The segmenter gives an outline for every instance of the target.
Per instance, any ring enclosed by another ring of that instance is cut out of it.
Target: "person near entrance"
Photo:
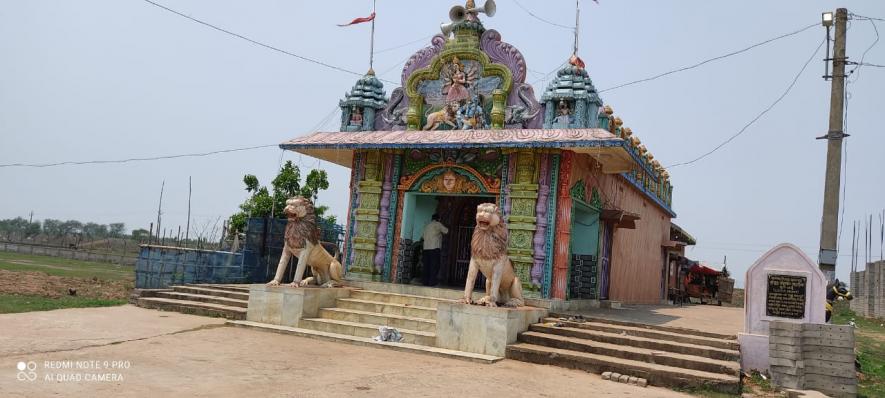
[[[448,233],[448,229],[440,222],[438,214],[433,214],[429,223],[424,227],[423,234],[423,249],[422,256],[423,264],[422,281],[425,286],[435,286],[438,284],[437,275],[439,271],[442,239],[442,235]]]

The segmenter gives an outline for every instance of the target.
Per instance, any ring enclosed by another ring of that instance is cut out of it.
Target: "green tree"
[[[250,174],[243,176],[244,189],[252,195],[245,202],[240,205],[240,211],[230,217],[229,222],[232,231],[242,232],[249,217],[266,217],[271,216],[277,218],[285,217],[284,211],[286,200],[294,196],[300,195],[310,199],[315,205],[317,217],[324,221],[333,223],[337,220],[333,217],[323,217],[329,207],[316,204],[318,193],[329,188],[327,172],[323,170],[312,170],[305,180],[305,185],[301,186],[301,173],[298,167],[287,161],[280,170],[276,177],[271,181],[271,187],[262,187],[257,177]]]

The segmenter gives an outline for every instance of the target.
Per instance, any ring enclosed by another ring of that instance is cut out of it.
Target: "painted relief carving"
[[[470,181],[464,176],[456,173],[451,170],[448,170],[430,180],[423,183],[419,190],[426,193],[434,192],[437,193],[466,193],[473,194],[482,192],[482,189],[475,183]]]
[[[472,60],[461,61],[457,55],[441,67],[439,80],[425,80],[418,84],[417,91],[428,105],[425,116],[426,121],[421,130],[479,129],[488,127],[489,122],[487,116],[491,110],[492,104],[491,100],[493,91],[501,86],[502,79],[497,76],[481,77],[482,69],[482,63]]]

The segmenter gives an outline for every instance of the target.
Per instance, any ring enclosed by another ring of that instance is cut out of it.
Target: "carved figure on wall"
[[[358,107],[354,106],[351,113],[351,118],[349,124],[355,126],[361,126],[363,123],[363,118],[362,109]]]
[[[314,205],[307,199],[299,195],[286,201],[284,212],[287,216],[288,220],[285,231],[284,247],[274,279],[266,284],[270,286],[278,286],[282,280],[292,256],[296,256],[298,260],[294,278],[290,286],[297,286],[320,285],[324,287],[334,287],[343,282],[344,270],[340,262],[330,255],[319,242],[319,227],[317,226]],[[313,276],[302,280],[305,271],[307,266],[310,266]]]
[[[421,130],[435,130],[443,125],[447,125],[453,128],[457,128],[456,113],[457,106],[454,104],[446,104],[439,111],[433,112],[427,115],[427,122]]]
[[[507,254],[507,243],[508,237],[507,230],[497,206],[492,203],[484,203],[477,206],[476,225],[471,242],[471,256],[465,289],[464,296],[461,300],[462,303],[472,304],[472,293],[478,271],[486,277],[486,296],[476,302],[476,304],[497,307],[499,303],[509,307],[518,307],[524,305],[521,283],[516,275],[514,268]]]
[[[482,105],[482,99],[480,95],[477,94],[472,96],[471,101],[464,105],[458,108],[456,115],[457,119],[458,128],[465,130],[485,127],[484,112]]]
[[[445,172],[422,184],[419,190],[425,193],[480,193],[481,189],[477,184],[469,180],[464,176],[458,174],[451,170],[446,170]]]
[[[564,100],[560,100],[558,107],[558,112],[557,116],[554,120],[554,124],[557,126],[568,126],[572,121],[572,116],[573,112],[568,103]]]
[[[468,86],[476,79],[475,70],[466,71],[464,65],[460,61],[456,55],[450,64],[441,71],[445,82],[443,86],[443,91],[446,96],[446,103],[458,103],[469,98]]]

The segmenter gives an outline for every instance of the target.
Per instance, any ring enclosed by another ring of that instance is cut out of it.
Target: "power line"
[[[571,30],[575,30],[575,26],[568,26],[556,23],[543,18],[535,14],[531,11],[525,7],[517,0],[512,0],[516,5],[528,14],[538,20],[547,24],[565,29]]]
[[[675,69],[646,78],[632,81],[597,91],[600,93],[621,88],[632,85],[649,81],[655,80],[662,77],[692,69],[699,67],[708,63],[726,58],[743,53],[760,46],[788,37],[796,35],[814,27],[819,26],[819,22],[807,26],[795,31],[759,42],[742,49],[718,56],[701,61],[695,64]]]
[[[373,53],[377,54],[386,52],[394,50],[411,45],[416,43],[423,42],[435,36],[436,35],[431,35],[418,39],[399,45],[379,50],[377,50]]]
[[[881,18],[871,17],[861,15],[853,13],[849,13],[850,18],[855,18],[869,20],[881,21],[885,21],[885,19]]]
[[[847,75],[849,76],[860,70],[861,66],[883,67],[882,65],[870,64],[864,62],[866,56],[868,52],[876,46],[880,39],[879,32],[875,22],[871,19],[867,19],[871,24],[876,35],[875,39],[865,51],[863,52],[859,62],[854,64],[856,65]],[[849,84],[855,82],[859,79],[860,73],[857,74],[853,81],[846,80]]]
[[[353,71],[311,58],[293,53],[258,41],[237,33],[225,29],[196,18],[190,16],[150,0],[141,0],[147,3],[171,13],[187,19],[218,31],[241,39],[258,46],[262,47],[312,63],[331,69],[361,77],[365,74]],[[386,82],[396,84],[395,82],[382,79],[378,79]]]
[[[773,102],[755,117],[746,124],[735,134],[711,150],[692,160],[671,165],[666,167],[667,169],[679,166],[691,164],[700,160],[715,152],[742,134],[752,125],[772,109],[785,98],[795,85],[800,77],[817,54],[822,46],[827,42],[823,39],[813,53],[803,65],[799,72],[795,76],[784,92]]]
[[[105,164],[124,163],[143,161],[149,161],[167,159],[183,158],[188,157],[201,157],[225,153],[244,151],[274,147],[278,147],[278,144],[265,145],[237,148],[198,153],[179,154],[173,155],[138,158],[133,158],[113,160],[68,161],[53,163],[22,163],[0,164],[0,168],[15,167],[21,167],[40,168],[67,165]]]

